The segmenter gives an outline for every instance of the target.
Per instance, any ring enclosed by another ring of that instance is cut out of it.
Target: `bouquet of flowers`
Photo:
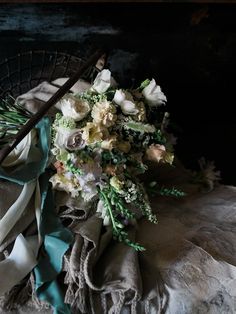
[[[52,147],[53,163],[57,173],[50,178],[54,189],[65,191],[70,194],[72,198],[81,198],[86,204],[90,203],[103,220],[105,225],[111,225],[114,238],[131,246],[137,250],[144,250],[142,246],[130,240],[126,231],[126,226],[134,223],[135,219],[144,216],[153,223],[157,223],[156,215],[152,213],[147,194],[138,176],[148,170],[145,162],[149,160],[158,163],[165,163],[172,164],[174,156],[172,147],[166,129],[168,114],[160,108],[166,104],[166,97],[154,80],[145,80],[138,88],[130,90],[118,89],[112,85],[111,71],[103,69],[97,76],[91,88],[82,93],[65,95],[56,106],[61,112],[57,114],[52,126]],[[177,189],[171,192],[177,194]]]

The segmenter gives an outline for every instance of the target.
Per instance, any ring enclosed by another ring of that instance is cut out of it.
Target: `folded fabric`
[[[37,238],[31,239],[31,243],[24,238],[22,234],[17,236],[13,249],[11,253],[4,261],[0,262],[0,296],[9,291],[13,287],[17,284],[36,266],[37,262],[37,252],[36,248],[38,248]]]
[[[47,166],[48,162],[48,157],[50,146],[50,138],[51,140],[50,131],[50,121],[48,117],[44,117],[36,126],[38,133],[39,140],[37,144],[37,153],[35,158],[28,158],[26,162],[16,167],[0,167],[0,178],[22,185],[31,181],[33,181],[39,177],[45,170]]]
[[[16,100],[18,102],[31,112],[36,113],[37,112],[39,107],[51,98],[53,94],[57,91],[59,87],[63,85],[68,79],[69,78],[60,78],[50,83],[45,81],[41,83],[37,86],[31,90],[24,94],[19,96]],[[76,93],[82,92],[90,88],[91,84],[83,80],[79,80],[71,89],[71,92]],[[53,107],[49,110],[49,114],[55,114],[57,108]]]

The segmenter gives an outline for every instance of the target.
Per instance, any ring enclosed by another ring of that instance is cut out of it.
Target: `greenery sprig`
[[[0,147],[14,139],[15,136],[19,130],[26,122],[32,115],[28,110],[14,100],[13,98],[9,96],[8,98],[4,99],[0,99]]]
[[[65,164],[67,170],[74,174],[82,175],[83,173],[83,171],[79,168],[75,166],[74,165],[72,161],[71,160],[67,160]]]
[[[158,195],[170,197],[174,197],[179,198],[186,196],[186,193],[174,187],[169,188],[165,187],[159,187],[157,183],[158,182],[152,181],[147,188],[148,192],[152,195],[150,196]]]
[[[128,233],[124,230],[125,226],[118,218],[118,212],[122,213],[123,216],[127,218],[134,218],[133,213],[128,210],[124,205],[124,204],[120,198],[118,203],[115,202],[118,201],[118,198],[115,191],[110,187],[106,187],[108,188],[100,189],[99,191],[99,195],[103,202],[106,210],[111,222],[113,235],[114,239],[124,243],[132,247],[137,251],[142,251],[146,249],[138,243],[131,241],[128,237]]]

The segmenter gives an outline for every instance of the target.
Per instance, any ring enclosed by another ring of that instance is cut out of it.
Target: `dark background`
[[[176,149],[176,153],[187,167],[196,168],[198,159],[203,156],[210,160],[214,160],[217,167],[221,172],[224,183],[236,185],[235,147],[236,143],[235,87],[236,63],[236,4],[161,4],[156,3],[110,4],[106,3],[88,4],[52,4],[0,4],[0,62],[5,58],[23,51],[38,49],[55,50],[85,57],[96,47],[102,44],[110,46],[108,65],[117,81],[123,86],[128,87],[146,78],[155,78],[161,86],[168,99],[168,109],[171,114],[171,120],[176,126],[175,133],[179,137]]]

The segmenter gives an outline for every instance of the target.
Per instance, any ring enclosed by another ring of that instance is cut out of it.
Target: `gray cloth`
[[[146,251],[138,254],[131,249],[113,241],[108,242],[109,237],[107,233],[101,236],[100,225],[94,217],[81,226],[78,231],[80,235],[76,245],[78,252],[86,252],[84,258],[76,260],[75,256],[79,253],[72,252],[71,256],[76,262],[71,261],[72,267],[76,267],[77,273],[72,283],[78,283],[78,292],[81,281],[86,283],[87,293],[78,294],[79,298],[73,298],[73,305],[77,303],[84,314],[88,313],[88,309],[94,309],[94,313],[120,313],[121,309],[123,313],[216,313],[235,313],[236,289],[236,273],[235,252],[236,248],[235,221],[235,216],[236,187],[220,186],[210,193],[202,195],[198,193],[190,195],[182,200],[173,200],[158,198],[152,199],[152,208],[158,210],[159,224],[155,225],[143,220],[139,222],[136,239],[146,247]],[[87,301],[87,308],[80,307],[84,296]]]
[[[152,313],[185,314],[210,313],[214,314],[229,313],[235,313],[236,289],[236,229],[235,225],[236,215],[236,187],[220,186],[208,194],[196,194],[188,196],[182,200],[175,200],[156,198],[152,200],[152,207],[158,210],[159,224],[155,225],[142,220],[139,223],[136,239],[146,247],[146,251],[138,254],[122,244],[116,243],[111,239],[109,230],[101,235],[101,221],[93,216],[78,228],[76,241],[66,263],[71,263],[70,274],[67,273],[68,286],[72,291],[67,290],[66,298],[70,298],[69,293],[77,292],[74,302],[81,310],[84,302],[85,311],[92,303],[96,313],[108,313],[109,307],[120,304],[124,301],[122,313],[131,313],[131,306],[124,303],[134,299],[134,293],[137,292],[137,304],[133,303],[133,311],[135,306],[138,313]],[[25,308],[23,312],[19,309],[16,313],[27,313]],[[123,300],[124,293],[128,299]],[[28,313],[34,313],[31,308]],[[130,288],[129,293],[126,288]]]

